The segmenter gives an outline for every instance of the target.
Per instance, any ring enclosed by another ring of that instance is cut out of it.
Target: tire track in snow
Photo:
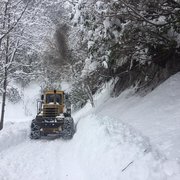
[[[74,145],[73,141],[63,141],[62,139],[58,139],[50,140],[51,139],[32,140],[28,140],[15,146],[12,146],[4,151],[0,155],[0,174],[1,180],[25,180],[23,179],[30,180],[51,180],[49,179],[58,180],[85,180],[84,176],[79,167],[77,158],[73,153],[73,145]]]

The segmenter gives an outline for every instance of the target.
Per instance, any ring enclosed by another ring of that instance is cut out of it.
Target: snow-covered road
[[[112,120],[107,117],[102,119],[94,115],[90,115],[83,119],[80,120],[77,127],[77,131],[72,140],[68,141],[64,141],[61,139],[52,138],[37,140],[30,140],[28,136],[29,134],[29,123],[17,122],[19,123],[7,123],[8,128],[1,133],[1,147],[7,147],[0,150],[0,180],[28,180],[32,179],[37,180],[93,180],[114,180],[118,179],[127,180],[177,180],[180,176],[180,172],[178,164],[176,162],[167,160],[155,149],[150,145],[148,139],[139,134],[132,128],[118,121]]]
[[[11,106],[6,117],[6,122],[3,131],[0,131],[0,180],[73,180],[146,180],[180,180],[180,167],[179,163],[180,153],[180,145],[179,141],[180,135],[180,77],[180,73],[172,77],[156,89],[151,93],[144,97],[134,96],[131,90],[124,92],[117,98],[109,98],[109,88],[107,87],[99,94],[95,98],[96,108],[92,109],[89,104],[80,111],[72,115],[77,123],[77,131],[72,140],[68,141],[63,141],[62,139],[52,138],[36,140],[29,140],[30,118],[20,116],[22,108]],[[32,107],[32,102],[28,100],[35,96],[33,94],[26,102],[30,103],[30,107]],[[28,111],[28,103],[26,107]]]
[[[45,180],[49,180],[51,179],[56,180],[60,179],[69,180],[82,180],[87,179],[83,175],[83,173],[80,168],[76,157],[73,150],[73,141],[65,141],[53,137],[49,137],[48,139],[35,140],[33,141],[28,138],[29,132],[29,127],[23,123],[18,123],[15,125],[10,124],[14,130],[4,133],[4,137],[7,137],[2,141],[1,147],[6,146],[6,149],[1,149],[0,156],[0,179],[3,180],[41,180],[41,179]],[[20,126],[22,127],[18,129],[21,131],[16,131],[17,129],[16,125]],[[22,136],[21,140],[17,138]]]

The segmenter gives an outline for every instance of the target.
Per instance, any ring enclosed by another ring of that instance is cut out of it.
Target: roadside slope
[[[118,98],[110,98],[103,103],[103,105],[99,106],[95,111],[95,113],[101,116],[107,116],[118,119],[132,126],[144,135],[150,138],[150,142],[166,155],[169,159],[179,159],[180,157],[180,104],[180,73],[177,74],[168,79],[153,91],[144,97],[140,97],[136,95],[131,95],[134,93],[130,90],[126,91],[121,94]]]

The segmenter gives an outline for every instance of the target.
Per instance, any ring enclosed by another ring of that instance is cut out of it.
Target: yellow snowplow
[[[31,125],[31,129],[30,138],[33,139],[38,139],[42,137],[40,136],[46,136],[50,134],[55,134],[64,139],[71,139],[73,136],[75,132],[74,120],[71,116],[71,105],[67,94],[64,93],[64,91],[54,90],[48,90],[41,96],[41,100],[39,101],[38,102],[38,112],[35,119],[32,120]]]

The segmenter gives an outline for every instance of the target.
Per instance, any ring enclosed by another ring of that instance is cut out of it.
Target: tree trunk
[[[88,84],[86,84],[85,87],[86,92],[89,98],[90,102],[92,106],[92,107],[96,107],[95,106],[92,93]]]
[[[4,75],[3,90],[2,101],[1,114],[0,129],[1,130],[3,129],[4,121],[5,108],[6,102],[7,85],[7,81],[8,71],[7,73],[8,69],[7,67],[9,60],[9,42],[10,38],[9,33],[6,38],[6,49],[5,53],[6,53],[5,59],[4,70]],[[5,15],[8,17],[7,24],[8,30],[10,26],[10,15],[9,13],[7,14]],[[5,26],[5,21],[4,23],[4,28]],[[6,12],[7,13],[7,9]]]
[[[5,78],[4,76],[3,90],[2,103],[1,114],[0,129],[1,131],[3,129],[4,119],[5,109],[6,99],[7,85],[7,69],[5,66],[5,73],[4,71]]]
[[[7,69],[8,71],[7,66],[8,60],[9,44],[9,35],[7,39],[6,55],[6,60],[4,70],[4,75],[3,90],[2,101],[1,114],[0,129],[1,130],[3,129],[4,119],[5,109],[6,101],[7,85],[7,74],[8,76]]]
[[[6,51],[6,60],[4,70],[4,75],[3,90],[2,101],[1,114],[0,129],[1,130],[3,129],[4,119],[5,109],[6,101],[7,85],[7,77],[8,73],[7,70],[8,72],[7,66],[9,59],[8,60],[9,46],[9,35],[7,38],[7,42],[6,46],[7,44]]]

